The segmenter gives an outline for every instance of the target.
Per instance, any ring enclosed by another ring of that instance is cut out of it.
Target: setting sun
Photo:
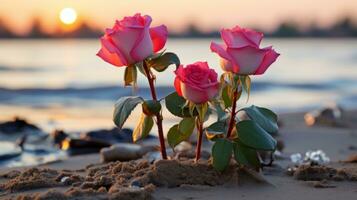
[[[62,23],[69,25],[75,23],[77,19],[77,12],[72,8],[65,8],[61,10],[60,15],[60,19]]]

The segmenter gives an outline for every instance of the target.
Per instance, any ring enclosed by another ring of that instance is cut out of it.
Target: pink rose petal
[[[156,27],[150,28],[150,34],[153,44],[153,51],[156,52],[160,51],[165,45],[167,40],[168,34],[167,28],[165,25],[161,25]]]
[[[258,69],[256,70],[255,75],[260,75],[265,73],[265,72],[269,67],[272,63],[274,63],[279,56],[280,54],[274,51],[276,50],[273,49],[269,49],[265,54],[263,61]]]

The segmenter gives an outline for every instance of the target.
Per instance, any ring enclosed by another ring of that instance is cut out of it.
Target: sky
[[[0,0],[0,18],[11,28],[18,32],[25,32],[31,25],[31,21],[34,17],[38,17],[41,21],[46,31],[50,32],[54,30],[59,23],[58,17],[60,10],[66,7],[73,7],[78,13],[80,19],[87,21],[94,26],[100,28],[111,27],[115,19],[119,19],[127,15],[132,15],[137,12],[153,16],[153,24],[166,24],[172,31],[181,31],[189,24],[197,24],[202,30],[207,31],[221,27],[230,27],[237,24],[247,27],[257,27],[267,30],[272,30],[282,21],[292,20],[303,25],[308,25],[313,22],[323,26],[327,26],[346,16],[351,16],[357,19],[357,0]]]

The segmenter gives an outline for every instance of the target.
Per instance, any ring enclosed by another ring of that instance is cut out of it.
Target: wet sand
[[[242,178],[238,178],[238,181],[230,181],[226,184],[213,186],[209,186],[191,185],[183,184],[179,187],[173,187],[159,186],[154,189],[148,189],[154,199],[204,199],[208,200],[219,199],[305,199],[356,199],[357,195],[357,180],[327,180],[327,182],[297,180],[293,177],[287,175],[286,168],[293,165],[290,160],[276,160],[273,167],[265,168],[263,172],[268,183],[259,183],[251,179]],[[283,152],[283,156],[288,156],[292,153],[298,152],[303,153],[309,150],[322,149],[332,161],[328,166],[338,169],[349,169],[352,174],[357,176],[357,163],[345,163],[340,161],[346,160],[351,155],[357,154],[357,132],[356,125],[352,123],[349,127],[342,128],[332,127],[309,127],[305,126],[302,113],[280,114],[280,118],[283,124],[280,130],[280,139],[284,142],[285,148]],[[48,168],[58,170],[70,170],[75,174],[85,177],[89,171],[81,170],[90,164],[99,163],[99,155],[95,154],[73,157],[66,160],[40,166],[39,169]],[[39,188],[41,189],[28,190],[24,192],[2,193],[0,199],[15,198],[20,195],[29,194],[48,191],[48,188]],[[65,191],[69,189],[69,186],[54,187],[59,191]],[[15,169],[1,169],[0,174],[3,174]],[[0,178],[0,184],[4,183],[9,179]],[[347,113],[352,116],[356,116],[357,111]],[[28,168],[17,168],[17,170],[24,171]]]

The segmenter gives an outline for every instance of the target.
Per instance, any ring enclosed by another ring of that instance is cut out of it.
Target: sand
[[[239,169],[233,164],[229,170],[221,174],[216,172],[209,166],[208,161],[203,160],[197,168],[192,160],[176,161],[161,161],[152,165],[141,160],[126,164],[115,162],[103,165],[99,163],[99,155],[95,154],[82,156],[72,157],[67,160],[48,164],[40,166],[35,169],[31,168],[1,169],[0,174],[7,174],[8,177],[0,177],[0,184],[6,183],[7,187],[0,191],[0,199],[27,197],[35,197],[41,199],[81,199],[129,199],[180,199],[184,200],[193,199],[203,199],[207,200],[220,199],[228,200],[233,199],[292,199],[315,199],[319,200],[338,199],[357,199],[357,165],[356,161],[357,147],[357,129],[353,126],[344,128],[326,127],[305,127],[303,119],[303,113],[280,114],[283,125],[280,131],[280,139],[284,142],[285,146],[282,157],[298,152],[303,153],[309,150],[322,149],[331,159],[331,163],[324,167],[318,166],[303,166],[288,175],[287,168],[293,166],[289,160],[275,160],[273,167],[267,167],[263,170],[265,182],[258,181],[245,173],[240,173]],[[31,173],[32,180],[38,180],[37,184],[27,184],[15,185],[20,181],[27,181],[18,174],[25,176]],[[352,115],[357,114],[357,112],[348,112]],[[13,185],[9,184],[14,178]]]

